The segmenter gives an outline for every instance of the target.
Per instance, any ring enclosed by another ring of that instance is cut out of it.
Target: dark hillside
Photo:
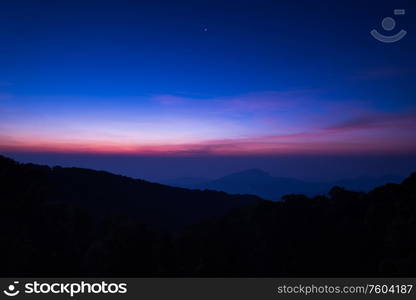
[[[309,197],[302,195],[286,195],[283,202],[264,201],[251,196],[231,196],[221,192],[197,191],[169,187],[97,171],[71,168],[51,168],[28,164],[22,165],[0,156],[0,233],[2,240],[0,251],[1,277],[32,276],[36,277],[119,276],[183,276],[254,277],[258,276],[317,277],[416,276],[416,173],[402,183],[384,185],[368,193],[353,192],[337,187],[332,188],[328,196]]]

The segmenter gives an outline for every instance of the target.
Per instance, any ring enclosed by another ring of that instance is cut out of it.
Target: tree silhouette
[[[361,277],[368,276],[416,276],[416,173],[400,184],[388,184],[377,188],[368,193],[351,192],[340,187],[333,187],[328,194],[311,198],[303,195],[285,195],[282,202],[265,201],[253,196],[231,195],[220,192],[190,190],[170,187],[97,171],[72,168],[52,168],[30,164],[21,164],[0,155],[0,235],[2,239],[0,250],[0,274],[5,277],[147,276],[234,276],[241,277],[262,276],[323,276]]]

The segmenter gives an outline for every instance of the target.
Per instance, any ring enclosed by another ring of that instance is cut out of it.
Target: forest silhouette
[[[386,184],[366,193],[349,191],[335,186],[325,195],[310,197],[294,194],[284,196],[281,202],[267,201],[255,196],[245,195],[230,195],[222,192],[191,190],[166,186],[104,172],[85,169],[52,167],[20,163],[0,155],[0,235],[2,240],[0,250],[0,276],[5,277],[242,277],[328,277],[332,276],[359,277],[416,276],[416,172],[399,184]]]

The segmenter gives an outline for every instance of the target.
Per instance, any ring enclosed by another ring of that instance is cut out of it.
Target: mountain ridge
[[[191,190],[179,187],[173,187],[115,174],[109,172],[73,167],[67,168],[42,166],[31,164],[21,164],[7,158],[0,156],[0,169],[7,174],[20,172],[24,174],[30,172],[36,173],[36,179],[42,181],[42,185],[46,187],[46,194],[42,196],[49,201],[56,201],[74,204],[87,208],[92,215],[104,216],[113,213],[124,214],[138,218],[145,223],[161,226],[165,228],[172,228],[197,222],[205,218],[219,216],[236,207],[264,200],[256,196],[250,195],[229,195],[224,192]]]
[[[197,191],[175,188],[93,170],[73,168],[48,167],[31,164],[21,164],[0,156],[0,235],[2,239],[0,250],[0,275],[4,277],[233,277],[388,277],[400,276],[414,277],[416,273],[416,172],[399,184],[385,184],[367,193],[350,191],[335,186],[325,195],[313,197],[296,194],[286,195],[281,202],[266,201],[253,196],[231,195],[221,192]],[[125,206],[124,212],[116,211],[118,206]]]
[[[232,173],[218,178],[205,181],[188,179],[187,181],[176,180],[162,181],[164,184],[186,188],[206,190],[204,189],[222,191],[233,194],[252,194],[268,200],[279,201],[283,195],[294,193],[312,196],[324,194],[334,186],[339,186],[356,191],[368,191],[378,186],[390,182],[397,183],[404,178],[397,176],[388,175],[372,178],[373,177],[345,179],[330,181],[309,181],[287,177],[276,177],[261,169],[254,168]]]

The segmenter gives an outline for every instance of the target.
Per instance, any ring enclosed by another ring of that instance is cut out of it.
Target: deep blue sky
[[[175,177],[172,167],[181,176],[214,176],[248,167],[263,167],[274,173],[314,177],[296,163],[296,157],[305,157],[317,167],[321,162],[320,158],[342,156],[346,166],[329,170],[326,176],[342,177],[353,174],[404,173],[415,166],[416,142],[416,1],[95,1],[17,1],[5,0],[0,2],[0,152],[26,160],[55,164],[78,164],[83,166],[113,170],[130,175],[155,178]],[[393,33],[403,28],[409,32],[399,43],[383,44],[373,39],[368,32],[374,28],[387,35],[381,27],[381,20],[389,15],[398,21]],[[116,156],[121,163],[137,161],[145,155],[154,162],[138,172],[117,167]],[[214,160],[220,165],[225,156],[230,161],[227,168],[207,171]],[[90,159],[96,153],[111,155],[111,163]],[[406,8],[406,16],[393,16],[394,8]],[[362,164],[364,157],[371,157],[372,167]],[[163,162],[170,157],[175,163],[168,168]],[[284,168],[279,167],[282,160],[294,162]],[[355,167],[347,172],[349,156]],[[374,165],[388,161],[382,171]],[[393,163],[399,156],[401,163]],[[73,160],[74,151],[79,159]]]
[[[410,32],[415,29],[415,1],[122,1],[7,1],[1,1],[0,20],[1,39],[0,79],[15,83],[8,91],[20,94],[56,95],[131,96],[155,94],[181,94],[198,97],[209,97],[242,94],[258,91],[332,87],[346,79],[384,68],[415,68],[415,35],[410,34],[397,46],[375,43],[368,33],[372,28],[380,28],[381,18],[392,15],[392,8],[407,7],[408,15],[397,17],[398,24]],[[362,86],[364,94],[368,87]],[[403,87],[410,87],[403,82]]]

